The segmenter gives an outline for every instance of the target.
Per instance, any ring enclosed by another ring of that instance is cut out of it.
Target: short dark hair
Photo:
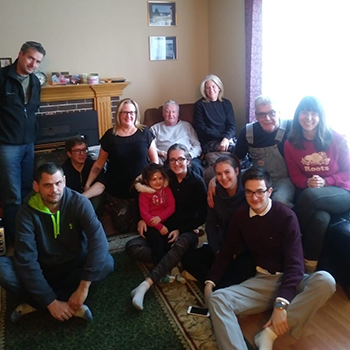
[[[262,168],[254,167],[252,167],[245,171],[242,177],[242,183],[244,188],[246,182],[249,180],[258,180],[265,181],[267,188],[271,188],[272,186],[271,177],[269,173],[269,172]]]
[[[60,171],[62,175],[63,176],[64,176],[64,172],[61,166],[53,162],[48,162],[40,165],[36,170],[34,176],[34,180],[38,183],[40,182],[43,173],[46,173],[50,175],[54,175],[57,171]]]
[[[20,50],[21,50],[23,54],[26,54],[29,49],[33,49],[39,52],[44,56],[46,55],[46,51],[43,46],[39,43],[34,41],[26,41],[22,46]]]
[[[84,143],[87,147],[88,145],[87,141],[84,137],[80,136],[75,136],[66,141],[65,146],[65,151],[67,152],[71,152],[73,147],[77,145],[80,145]]]

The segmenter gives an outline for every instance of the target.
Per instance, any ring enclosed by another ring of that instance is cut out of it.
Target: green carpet
[[[87,301],[94,315],[94,321],[89,324],[79,318],[74,318],[62,323],[54,319],[45,311],[25,315],[18,323],[12,324],[9,320],[10,314],[16,306],[16,301],[7,295],[5,318],[4,325],[5,329],[3,349],[8,350],[74,350],[81,349],[88,350],[92,349],[99,350],[135,350],[139,349],[172,350],[180,350],[188,348],[181,341],[173,329],[153,293],[147,293],[145,300],[148,309],[140,313],[132,306],[129,292],[143,280],[143,274],[132,260],[124,253],[115,256],[116,264],[116,271],[99,284]]]
[[[206,318],[189,316],[186,312],[189,305],[202,305],[203,295],[195,283],[189,282],[184,285],[177,282],[169,284],[158,285],[146,294],[143,311],[139,312],[131,305],[130,291],[142,281],[147,271],[147,267],[141,263],[137,263],[124,253],[114,255],[116,266],[115,272],[99,283],[95,289],[89,296],[87,302],[94,315],[94,321],[89,324],[79,318],[73,318],[66,322],[59,322],[52,318],[46,310],[26,315],[16,324],[12,324],[9,319],[11,313],[16,306],[16,300],[2,291],[2,308],[0,314],[0,350],[93,350],[200,350],[217,350],[215,338],[210,319]],[[254,349],[248,344],[249,349]]]

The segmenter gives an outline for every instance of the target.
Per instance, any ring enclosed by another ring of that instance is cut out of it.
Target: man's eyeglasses
[[[260,112],[256,113],[256,117],[259,118],[266,118],[267,116],[271,118],[276,116],[276,112],[275,110],[271,110],[265,113],[266,112]]]
[[[244,192],[247,197],[253,197],[253,195],[256,195],[256,197],[261,198],[263,197],[265,193],[270,189],[268,187],[266,190],[262,190],[260,189],[256,191],[255,192],[248,189],[245,189]]]
[[[174,163],[183,164],[185,162],[186,158],[182,157],[180,157],[176,159],[174,158],[170,158],[169,161],[170,164],[176,164]]]
[[[121,111],[120,114],[125,115],[135,116],[136,115],[136,111]]]
[[[87,148],[83,148],[85,149],[80,149],[72,150],[71,152],[75,154],[86,154],[87,152]]]

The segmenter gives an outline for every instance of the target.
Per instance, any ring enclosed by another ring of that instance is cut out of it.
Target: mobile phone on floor
[[[187,312],[189,314],[195,316],[206,317],[210,317],[209,309],[195,306],[189,306]]]

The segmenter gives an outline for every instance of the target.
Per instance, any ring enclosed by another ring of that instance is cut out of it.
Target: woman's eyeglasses
[[[136,115],[136,111],[121,111],[120,114],[122,115],[126,115],[135,116]]]
[[[262,190],[260,189],[256,191],[255,192],[248,189],[245,189],[244,192],[247,197],[253,197],[253,195],[256,195],[256,197],[261,198],[263,197],[265,193],[270,189],[268,187],[266,190]]]
[[[180,157],[176,159],[174,158],[170,158],[169,161],[170,164],[176,164],[174,163],[183,164],[185,162],[186,158],[182,157]]]

